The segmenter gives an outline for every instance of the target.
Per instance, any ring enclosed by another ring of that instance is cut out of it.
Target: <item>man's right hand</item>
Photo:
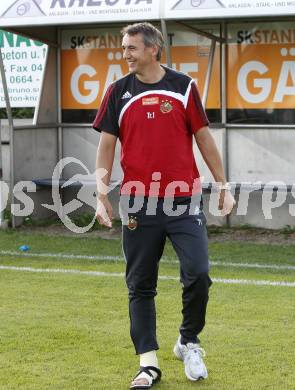
[[[97,202],[96,217],[98,221],[100,224],[110,228],[112,227],[113,210],[110,202],[107,196],[103,195],[105,196],[98,196],[97,198]]]

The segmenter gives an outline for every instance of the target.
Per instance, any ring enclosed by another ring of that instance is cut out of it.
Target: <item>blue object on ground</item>
[[[23,245],[19,247],[19,250],[23,251],[27,251],[31,248],[30,247],[26,245]]]

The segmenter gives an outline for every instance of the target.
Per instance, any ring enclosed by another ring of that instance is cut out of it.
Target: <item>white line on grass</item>
[[[124,261],[124,258],[121,256],[96,255],[76,255],[72,254],[56,253],[39,253],[27,252],[7,251],[0,251],[0,255],[16,256],[21,257],[46,257],[53,258],[74,259],[99,260],[114,261]]]
[[[210,261],[210,264],[214,266],[227,266],[239,268],[247,268],[262,269],[283,270],[294,270],[295,272],[295,266],[283,264],[282,265],[270,264],[247,263],[238,263],[230,262],[214,261]]]
[[[125,273],[117,273],[94,271],[84,271],[72,269],[37,268],[29,267],[24,267],[8,266],[0,265],[0,270],[5,270],[25,272],[44,273],[54,273],[71,274],[86,275],[95,276],[118,277],[124,277]],[[212,278],[213,282],[227,284],[251,285],[260,286],[274,286],[291,287],[295,287],[295,282],[274,281],[264,280],[257,280],[235,279],[230,279]],[[170,280],[179,281],[179,278],[172,276],[163,275],[159,276],[159,280]]]
[[[125,261],[122,256],[96,255],[79,255],[59,253],[34,253],[30,252],[28,253],[12,251],[0,251],[0,255],[4,255],[22,257],[40,257],[70,259],[79,259],[105,261]],[[279,265],[273,264],[244,263],[239,263],[218,261],[210,261],[211,266],[222,266],[227,267],[246,268],[263,269],[284,270],[291,270],[295,271],[295,266],[291,265],[283,264]],[[178,260],[168,260],[167,258],[163,257],[161,261],[162,263],[171,264],[179,264]]]

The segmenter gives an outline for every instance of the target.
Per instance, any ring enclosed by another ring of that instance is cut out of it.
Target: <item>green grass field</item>
[[[0,389],[128,389],[130,381],[139,366],[129,336],[127,292],[124,281],[124,263],[121,259],[115,260],[114,256],[122,257],[120,240],[104,240],[99,238],[54,236],[12,231],[0,233]],[[267,245],[236,242],[210,244],[210,258],[213,262],[211,277],[216,280],[211,289],[206,328],[201,336],[202,345],[207,351],[206,361],[210,377],[205,381],[192,383],[185,378],[182,363],[173,358],[172,349],[177,336],[180,319],[180,300],[181,288],[176,278],[178,274],[178,266],[172,247],[167,244],[159,275],[170,278],[160,279],[157,298],[159,358],[164,380],[153,388],[161,390],[196,389],[227,390],[231,389],[254,390],[270,389],[279,390],[295,389],[295,245]],[[30,250],[24,254],[17,249],[22,244],[30,245]],[[112,256],[107,261],[89,256]],[[240,284],[239,280],[247,280],[247,284]],[[228,283],[233,278],[237,284]],[[275,285],[282,282],[290,284]]]

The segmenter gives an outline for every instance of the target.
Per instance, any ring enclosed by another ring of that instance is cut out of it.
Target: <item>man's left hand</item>
[[[220,210],[222,216],[224,216],[229,214],[232,212],[234,205],[235,207],[236,202],[230,191],[222,189],[221,191],[220,189],[219,200],[219,205],[218,209]]]

